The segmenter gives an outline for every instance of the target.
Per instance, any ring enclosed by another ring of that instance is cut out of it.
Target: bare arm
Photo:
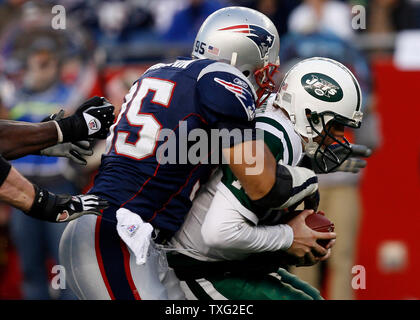
[[[250,199],[253,200],[258,200],[267,194],[274,185],[276,177],[276,168],[277,164],[275,159],[269,149],[262,140],[254,140],[250,141],[246,141],[241,144],[236,145],[230,148],[223,149],[223,155],[228,161],[230,167],[235,176],[238,178]]]
[[[25,178],[14,168],[12,167],[9,174],[4,182],[0,188],[0,200],[5,202],[11,205],[16,208],[20,209],[26,212],[30,209],[33,203],[35,197],[35,193],[34,186]]]
[[[0,155],[0,200],[17,208],[20,209],[30,216],[44,221],[57,222],[69,221],[75,219],[84,214],[92,214],[99,215],[100,211],[108,207],[107,202],[94,195],[81,195],[77,196],[63,195],[56,195],[36,185],[34,185],[25,178],[15,169]]]
[[[15,159],[30,154],[36,153],[43,149],[56,144],[58,139],[58,135],[56,126],[52,121],[43,123],[32,123],[4,120],[0,120],[0,154],[2,154],[5,159],[10,160]]]
[[[224,148],[223,153],[224,157],[229,160],[229,164],[232,171],[239,180],[247,195],[253,203],[255,209],[254,212],[260,220],[270,214],[270,208],[283,209],[291,206],[300,202],[317,191],[318,187],[318,181],[314,172],[306,168],[295,167],[283,164],[277,164],[275,159],[269,149],[262,140],[249,140],[229,148]]]
[[[104,97],[93,97],[81,105],[73,115],[56,121],[51,121],[39,123],[32,123],[4,120],[0,120],[0,153],[4,158],[9,160],[18,158],[29,154],[36,153],[41,150],[62,142],[75,142],[92,138],[105,139],[114,120],[114,108]],[[94,128],[88,127],[88,123],[95,124]]]

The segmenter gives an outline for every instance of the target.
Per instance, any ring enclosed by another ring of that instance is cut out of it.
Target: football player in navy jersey
[[[220,130],[221,143],[218,148],[209,149],[206,155],[221,154],[255,205],[264,214],[268,208],[277,208],[297,202],[317,192],[317,180],[313,171],[305,168],[287,169],[276,161],[267,147],[255,135],[255,110],[274,89],[273,75],[278,67],[279,36],[272,22],[264,15],[254,10],[240,7],[229,7],[217,11],[208,17],[199,30],[193,48],[192,59],[179,59],[172,63],[152,66],[136,81],[125,98],[124,104],[107,140],[107,147],[91,193],[106,199],[110,205],[100,217],[86,216],[67,226],[60,243],[60,263],[66,267],[68,284],[80,299],[181,299],[185,297],[173,270],[168,267],[165,254],[161,248],[181,226],[190,208],[196,191],[208,179],[213,166],[201,156],[202,161],[192,161],[190,156],[193,146],[190,133],[204,132],[211,136],[213,130]],[[239,140],[228,134],[234,130],[242,132]],[[175,149],[176,161],[161,161],[173,155]],[[237,161],[238,154],[243,157],[243,161]],[[321,255],[328,252],[322,248]]]

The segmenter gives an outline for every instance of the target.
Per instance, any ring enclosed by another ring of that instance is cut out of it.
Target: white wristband
[[[56,126],[57,130],[58,140],[57,138],[57,143],[62,143],[63,141],[63,135],[60,127],[57,122],[58,121],[53,121]]]

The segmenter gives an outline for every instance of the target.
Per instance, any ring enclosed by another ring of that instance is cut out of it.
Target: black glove
[[[67,195],[57,195],[52,193],[47,190],[34,185],[35,191],[35,197],[34,202],[30,210],[25,214],[40,220],[52,222],[67,222],[75,219],[83,215],[88,214],[101,215],[101,210],[108,208],[108,202],[99,198],[98,196],[92,195],[79,195],[75,196]]]
[[[109,131],[109,127],[114,123],[114,107],[103,97],[99,97],[95,96],[82,104],[73,115],[57,121],[62,133],[62,142],[74,142],[84,140],[88,138],[92,138],[105,139]]]
[[[76,163],[82,165],[86,165],[87,163],[83,156],[91,156],[93,153],[93,147],[90,141],[79,141],[71,143],[72,142],[58,144],[44,149],[39,152],[40,156],[41,155],[56,157],[66,157],[70,159]],[[58,113],[50,115],[42,120],[42,122],[45,122],[53,120],[57,121],[62,119],[64,115],[64,110],[60,110]],[[88,140],[93,140],[92,138]]]

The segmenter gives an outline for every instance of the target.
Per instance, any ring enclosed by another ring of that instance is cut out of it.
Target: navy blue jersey
[[[204,161],[195,164],[187,157],[189,149],[193,144],[186,136],[195,129],[201,129],[207,132],[216,128],[254,128],[255,104],[255,93],[249,81],[235,68],[227,64],[206,59],[200,60],[180,59],[170,64],[158,64],[148,69],[134,84],[127,95],[117,120],[111,129],[111,133],[107,140],[107,149],[102,158],[101,166],[93,187],[90,192],[97,194],[108,200],[113,206],[126,208],[136,213],[156,227],[172,234],[178,230],[190,208],[192,199],[199,186],[209,175],[212,166]],[[174,149],[177,154],[175,162],[163,163],[162,159],[171,154],[173,159]],[[115,216],[102,218],[115,220]],[[187,138],[188,144],[183,143]]]

